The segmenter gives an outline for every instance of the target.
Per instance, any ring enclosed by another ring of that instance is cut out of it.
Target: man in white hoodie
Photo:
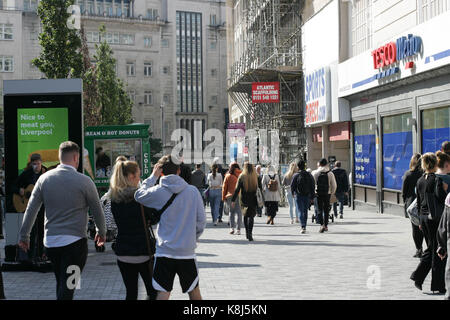
[[[142,187],[135,192],[135,200],[145,206],[159,210],[169,201],[173,194],[177,194],[171,205],[162,214],[157,230],[157,239],[154,270],[152,282],[153,286],[158,292],[157,300],[168,300],[173,287],[173,282],[176,274],[178,274],[183,293],[188,293],[191,300],[201,300],[198,271],[195,252],[198,240],[204,230],[206,223],[206,216],[201,195],[197,188],[188,184],[179,176],[181,171],[177,161],[172,161],[172,156],[166,155],[159,160],[151,176],[143,182]],[[155,186],[155,184],[162,172],[159,184]]]

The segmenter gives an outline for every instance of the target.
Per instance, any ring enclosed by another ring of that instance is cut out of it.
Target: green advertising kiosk
[[[92,178],[100,192],[107,190],[112,172],[112,168],[117,157],[124,156],[129,160],[136,161],[140,166],[142,179],[148,178],[151,166],[150,159],[149,125],[141,124],[130,124],[132,125],[86,127],[85,132],[84,143],[85,147],[83,156],[84,160],[84,173]]]

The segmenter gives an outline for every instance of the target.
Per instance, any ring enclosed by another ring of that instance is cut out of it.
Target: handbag
[[[411,221],[415,226],[419,226],[420,224],[419,209],[418,211],[417,197],[410,205],[407,209],[407,212],[409,217]]]
[[[337,202],[337,198],[335,194],[331,194],[330,199],[330,204],[333,204]]]
[[[264,205],[264,199],[260,188],[258,186],[256,194],[257,200],[257,204],[259,208],[262,208]]]

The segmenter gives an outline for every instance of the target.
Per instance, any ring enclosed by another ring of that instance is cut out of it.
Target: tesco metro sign
[[[373,65],[374,69],[380,69],[393,64],[401,60],[414,56],[420,52],[422,47],[422,41],[420,37],[410,34],[406,37],[402,37],[398,38],[395,42],[390,42],[372,51],[371,53],[373,60]],[[385,77],[399,72],[399,67],[395,67],[379,73],[377,79],[383,78]],[[414,64],[413,62],[406,63],[406,68],[412,68]]]

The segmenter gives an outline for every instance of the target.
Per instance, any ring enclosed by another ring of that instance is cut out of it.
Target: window
[[[133,103],[134,104],[135,104],[136,92],[134,90],[130,90],[129,92],[128,90],[128,94],[130,98]]]
[[[95,13],[95,5],[94,1],[87,1],[87,11],[89,14],[90,15],[94,15]],[[84,9],[82,7],[81,9],[81,13],[84,13]]]
[[[417,0],[418,23],[422,23],[449,10],[450,10],[450,0]]]
[[[164,94],[163,97],[163,102],[167,104],[171,103],[170,102],[170,94]]]
[[[13,40],[13,25],[11,24],[0,24],[0,40]]]
[[[217,18],[216,14],[212,14],[211,16],[210,14],[210,25],[214,26],[217,25]]]
[[[152,45],[152,37],[144,37],[144,45],[146,48],[150,48]]]
[[[11,56],[0,56],[0,72],[14,72],[14,58]]]
[[[169,40],[167,39],[162,39],[161,42],[161,47],[166,48],[170,47],[169,46]]]
[[[158,10],[156,9],[147,9],[147,11],[146,18],[150,20],[155,20],[159,17],[158,12]]]
[[[97,1],[97,15],[99,15],[103,16],[104,11],[103,7],[103,3],[99,1]]]
[[[99,32],[87,32],[86,34],[87,42],[91,42],[96,43],[100,42],[100,37]]]
[[[144,104],[147,105],[152,105],[153,102],[152,97],[152,91],[145,91],[144,96]]]
[[[372,47],[372,0],[354,0],[352,8],[351,35],[352,51],[353,57],[367,50]]]
[[[211,50],[216,50],[217,46],[217,41],[211,41],[210,46]]]
[[[444,141],[450,141],[450,107],[444,107],[435,109],[425,110],[422,113],[422,153],[431,152],[435,152],[441,149],[441,146]]]
[[[213,77],[217,77],[217,69],[212,69],[211,72],[211,76]]]
[[[120,34],[120,43],[126,45],[134,45],[134,35],[130,34]]]
[[[383,153],[383,168],[384,188],[401,190],[402,186],[402,178],[404,174],[409,168],[409,164],[412,154],[412,117],[411,113],[401,114],[382,118],[383,145],[382,149]]]
[[[168,66],[164,66],[162,70],[162,73],[167,75],[168,74],[170,73],[170,67]]]
[[[135,67],[135,63],[133,62],[127,62],[126,66],[127,76],[134,76],[136,75],[135,70],[136,72]]]
[[[211,100],[213,104],[217,104],[218,102],[218,97],[219,96],[215,95],[211,97]]]
[[[354,122],[354,156],[355,174],[354,178],[356,184],[376,186],[376,149],[375,138],[376,126],[374,118],[369,120],[357,121]]]
[[[149,77],[153,76],[152,75],[152,64],[151,62],[148,62],[144,63],[144,76]]]
[[[24,11],[35,11],[37,10],[38,0],[24,0]],[[1,4],[1,0],[0,2]]]

